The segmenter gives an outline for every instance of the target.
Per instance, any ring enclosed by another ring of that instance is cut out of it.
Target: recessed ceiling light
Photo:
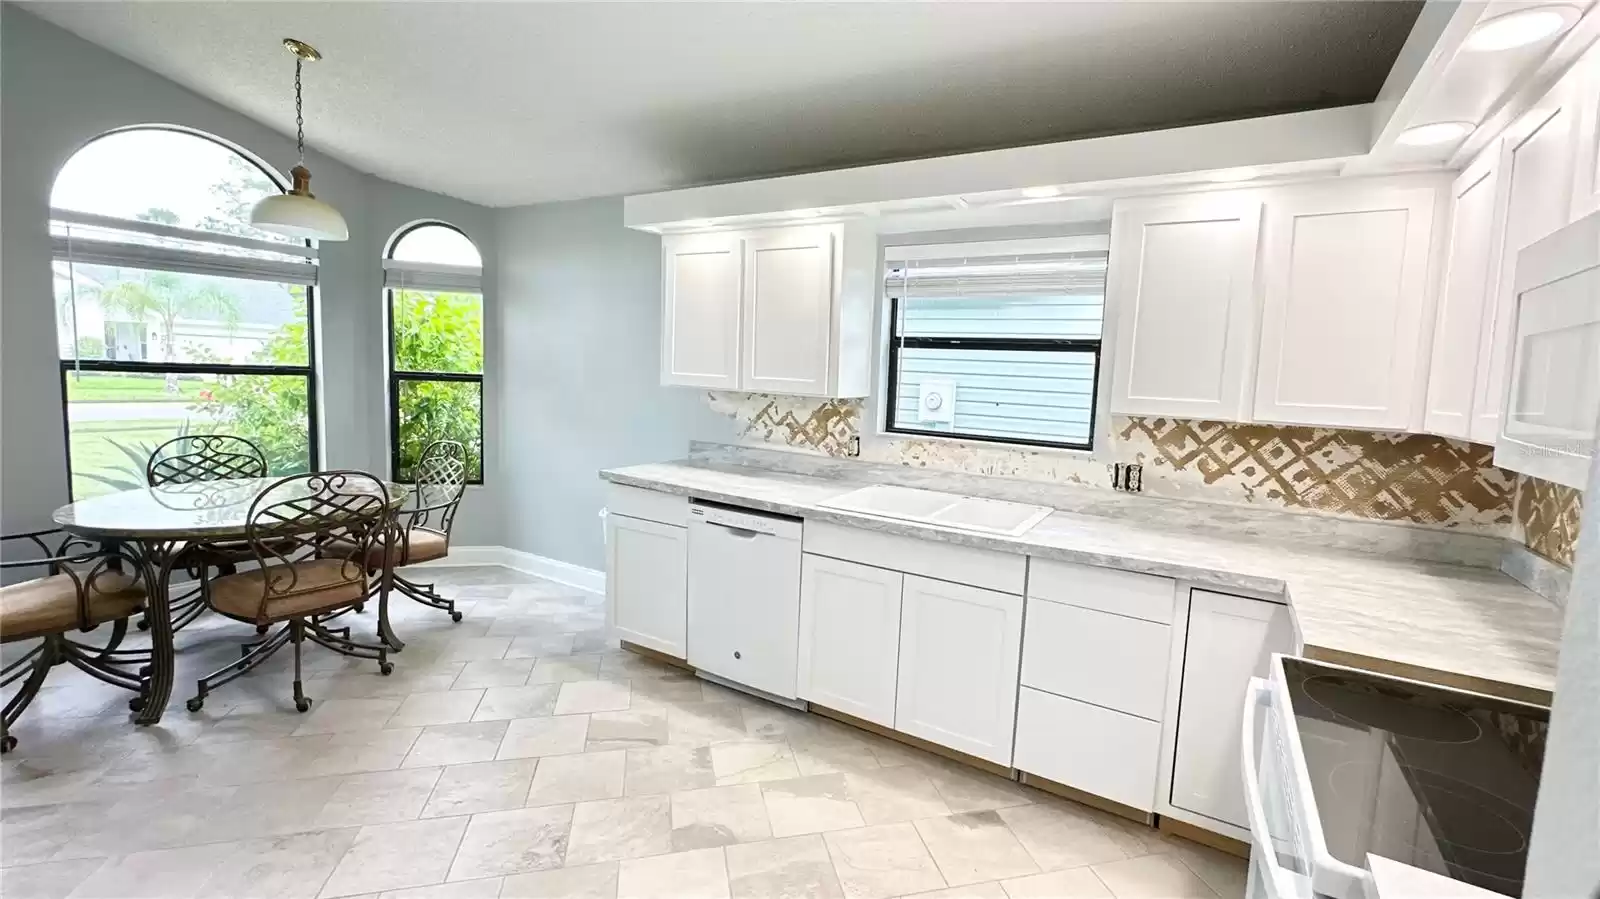
[[[1418,125],[1404,130],[1395,140],[1401,145],[1418,147],[1451,144],[1459,141],[1471,133],[1476,128],[1471,122],[1447,121]]]
[[[1261,173],[1259,169],[1248,167],[1240,167],[1215,171],[1206,176],[1208,181],[1224,183],[1247,181],[1258,177]]]
[[[1061,193],[1061,188],[1054,186],[1038,186],[1023,189],[1021,192],[1023,196],[1032,199],[1042,199],[1056,197]]]
[[[1472,29],[1464,43],[1465,49],[1473,51],[1499,51],[1530,44],[1561,33],[1571,27],[1580,17],[1580,11],[1575,7],[1564,5],[1550,5],[1522,9],[1482,21]]]

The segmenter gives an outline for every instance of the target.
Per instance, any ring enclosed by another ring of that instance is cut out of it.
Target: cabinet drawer
[[[1171,578],[1034,558],[1031,564],[1028,589],[1029,595],[1072,605],[1169,625],[1173,619],[1175,583]]]
[[[607,483],[607,513],[682,527],[687,525],[688,497],[612,483]]]
[[[1143,811],[1153,810],[1156,793],[1161,726],[1154,722],[1024,687],[1020,691],[1013,767]]]
[[[1163,717],[1170,653],[1170,626],[1052,602],[1028,600],[1021,682],[1025,685],[1157,721]]]
[[[904,537],[867,530],[807,521],[804,530],[804,551],[811,553],[1016,595],[1023,594],[1027,567],[1027,557],[934,541]]]

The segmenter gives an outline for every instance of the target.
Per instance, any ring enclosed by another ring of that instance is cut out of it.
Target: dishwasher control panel
[[[748,511],[695,503],[691,503],[689,510],[691,524],[698,521],[735,530],[787,539],[797,540],[801,538],[802,525],[799,520]]]

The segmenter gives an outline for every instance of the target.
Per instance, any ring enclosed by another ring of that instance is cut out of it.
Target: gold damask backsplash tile
[[[1371,519],[1441,526],[1502,526],[1510,523],[1515,477],[1492,465],[1492,448],[1429,436],[1344,430],[1134,417],[1118,420],[1119,454],[1155,468],[1144,476],[1196,480],[1215,491],[1221,500],[1256,503]]]
[[[862,401],[853,399],[823,400],[811,398],[758,394],[712,392],[707,395],[712,409],[733,419],[739,427],[741,442],[783,446],[834,457],[850,457],[859,429]]]
[[[1570,568],[1573,564],[1582,511],[1583,499],[1581,490],[1530,477],[1521,477],[1517,493],[1515,507],[1516,527],[1514,537],[1534,552],[1554,562]]]

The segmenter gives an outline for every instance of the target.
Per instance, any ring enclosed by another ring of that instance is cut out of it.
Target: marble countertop
[[[1526,701],[1547,703],[1554,686],[1561,625],[1559,608],[1496,570],[1273,542],[1259,534],[1228,534],[1193,516],[1193,502],[1162,524],[1058,511],[1019,537],[1002,536],[878,518],[821,507],[817,504],[865,485],[861,482],[692,461],[640,465],[602,471],[600,477],[615,483],[905,536],[1184,579],[1225,591],[1232,589],[1287,597],[1306,656]]]

